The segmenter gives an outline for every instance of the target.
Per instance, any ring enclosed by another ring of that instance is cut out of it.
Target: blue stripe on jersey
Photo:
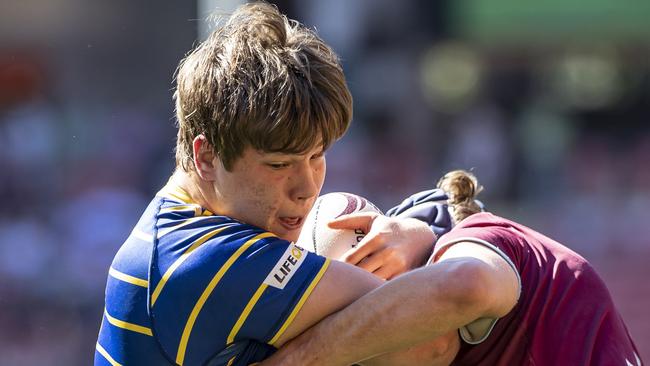
[[[247,274],[241,275],[242,262],[249,252],[256,251],[255,247],[278,239],[272,238],[266,238],[255,242],[229,267],[216,287],[212,291],[198,317],[193,330],[193,336],[188,343],[186,354],[203,357],[207,354],[214,352],[214,345],[224,349],[227,344],[227,338],[244,310],[260,287],[262,280],[258,280],[258,273],[253,273],[250,267]],[[210,340],[204,337],[209,334],[213,334],[214,338]],[[194,358],[189,356],[188,361]],[[247,240],[252,238],[243,238]]]
[[[171,243],[169,246],[162,249],[164,253],[160,254],[160,247],[156,246],[155,258],[151,264],[150,270],[151,296],[151,307],[153,307],[168,281],[180,265],[181,266],[189,257],[197,255],[193,252],[207,241],[219,234],[223,234],[233,227],[232,223],[220,220],[217,224],[196,230],[192,233],[184,233],[184,235],[178,235],[174,232],[165,240]],[[179,231],[185,231],[184,228]]]
[[[160,297],[152,309],[152,314],[161,343],[166,348],[168,352],[176,354],[180,345],[182,335],[192,311],[201,295],[217,273],[245,242],[264,232],[249,226],[238,225],[239,230],[229,230],[205,243],[194,251],[183,264],[179,266],[167,283]],[[220,343],[216,340],[224,339],[220,346],[226,347],[225,340],[232,324],[222,324],[234,317],[233,324],[239,314],[235,312],[241,311],[250,297],[243,297],[238,293],[223,294],[221,290],[223,285],[232,281],[246,289],[250,286],[248,279],[229,276],[231,271],[226,271],[219,285],[212,293],[210,298],[217,296],[223,300],[217,307],[222,316],[217,316],[219,326],[211,336],[212,346]],[[159,245],[159,256],[167,255],[164,245]],[[157,320],[164,317],[164,324]],[[176,314],[172,318],[167,314]]]
[[[159,220],[158,229],[157,239],[161,239],[160,238],[171,233],[181,234],[182,233],[181,229],[190,230],[207,226],[205,225],[210,225],[210,223],[217,223],[221,221],[218,216],[199,216],[186,219],[163,219]]]
[[[316,255],[307,251],[304,270],[298,272],[291,280],[295,285],[291,290],[295,294],[289,303],[286,298],[286,288],[282,290],[271,287],[267,289],[249,316],[248,320],[240,330],[238,335],[234,340],[248,338],[259,339],[265,342],[270,343],[273,338],[284,324],[294,308],[314,279],[325,262],[325,258]],[[260,332],[260,328],[267,331],[264,333]]]
[[[290,243],[260,229],[223,216],[217,216],[189,201],[183,192],[174,191],[173,195],[159,194],[152,201],[133,231],[116,256],[107,282],[106,311],[100,332],[96,354],[96,364],[110,364],[99,349],[121,364],[168,364],[175,360],[179,364],[188,365],[203,364],[226,347],[228,340],[246,340],[249,345],[233,364],[246,364],[261,360],[271,354],[274,348],[266,344],[290,323],[300,305],[308,295],[307,289],[318,281],[317,275],[324,267],[324,258],[308,253],[282,291],[263,282],[290,247]]]
[[[116,279],[109,277],[106,288],[106,312],[111,316],[119,320],[149,328],[151,328],[149,316],[146,306],[147,298],[148,293],[146,288],[135,285]]]
[[[96,346],[95,359],[94,365],[113,365],[112,360],[118,364],[123,365],[168,365],[170,364],[161,353],[154,337],[131,331],[115,327],[108,323],[107,317],[104,317],[101,327],[97,343],[100,347]]]
[[[114,278],[134,285],[143,287],[148,289],[148,280],[144,278],[140,278],[136,277],[130,275],[119,271],[111,267],[109,270],[109,276]]]
[[[114,359],[103,347],[98,341],[96,345],[94,360],[94,366],[121,366],[121,364]]]
[[[145,242],[131,235],[122,246],[116,255],[111,265],[112,273],[109,268],[109,279],[113,278],[129,282],[118,274],[122,274],[137,279],[148,280],[148,264],[151,256],[151,252],[153,247],[153,243]]]

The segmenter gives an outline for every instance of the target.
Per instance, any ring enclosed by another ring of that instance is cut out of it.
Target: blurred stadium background
[[[411,192],[432,186],[447,169],[472,168],[485,186],[483,199],[493,211],[516,219],[567,244],[593,262],[606,281],[645,360],[650,361],[650,264],[650,3],[646,1],[591,0],[588,4],[575,0],[553,0],[531,3],[512,0],[356,0],[285,0],[275,2],[282,11],[316,29],[340,53],[355,100],[354,123],[348,135],[329,154],[329,175],[323,192],[342,190],[362,194],[386,209]],[[155,191],[161,187],[173,168],[174,128],[172,102],[172,76],[181,57],[215,24],[207,17],[215,9],[232,10],[239,1],[147,1],[21,0],[0,3],[0,229],[0,353],[3,365],[90,365],[101,315],[105,279],[111,258]]]

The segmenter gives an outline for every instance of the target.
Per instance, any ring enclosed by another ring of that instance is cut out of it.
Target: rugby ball
[[[327,226],[328,222],[343,215],[360,212],[373,212],[382,213],[375,205],[363,197],[351,193],[341,192],[333,192],[318,197],[306,219],[296,244],[305,249],[330,258],[340,260],[346,252],[356,246],[366,234],[362,229],[350,230],[331,229]]]

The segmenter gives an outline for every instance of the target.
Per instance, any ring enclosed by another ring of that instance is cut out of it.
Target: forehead
[[[279,131],[274,131],[263,138],[253,139],[249,145],[263,153],[278,153],[288,155],[302,155],[317,149],[321,146],[329,146],[332,141],[324,135],[317,126],[310,126],[309,132],[299,131],[287,132],[293,128],[283,129],[277,128],[285,134],[281,136]]]

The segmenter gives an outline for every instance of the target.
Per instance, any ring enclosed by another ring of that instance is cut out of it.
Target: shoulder
[[[151,284],[149,301],[153,317],[158,320],[156,328],[160,339],[165,348],[174,349],[179,335],[187,336],[181,343],[183,352],[192,347],[223,347],[237,340],[246,339],[268,342],[278,337],[291,321],[309,293],[327,267],[325,258],[309,253],[289,242],[259,228],[242,223],[226,216],[202,215],[185,218],[161,218],[150,267],[150,278]],[[179,215],[175,211],[169,215]]]
[[[178,273],[187,272],[190,276],[179,276],[185,281],[193,278],[211,275],[215,268],[219,268],[223,271],[231,271],[245,265],[248,273],[256,272],[270,265],[287,251],[291,251],[295,246],[271,233],[225,216],[203,215],[170,219],[163,214],[158,223],[155,247],[151,265],[165,272],[174,272]],[[201,269],[208,266],[207,272]]]
[[[435,258],[439,256],[450,247],[462,242],[470,242],[487,248],[492,250],[501,256],[508,259],[516,266],[521,253],[520,249],[526,240],[517,223],[490,213],[485,212],[472,215],[459,223],[449,232],[439,238],[435,245],[433,256]]]
[[[436,244],[431,259],[431,263],[443,263],[447,261],[458,266],[459,270],[456,275],[460,281],[473,284],[473,289],[482,303],[493,303],[493,315],[500,317],[510,311],[517,302],[521,294],[522,280],[520,275],[518,250],[512,243],[511,232],[512,222],[489,213],[480,213],[469,217],[461,222],[451,231],[440,238]]]

